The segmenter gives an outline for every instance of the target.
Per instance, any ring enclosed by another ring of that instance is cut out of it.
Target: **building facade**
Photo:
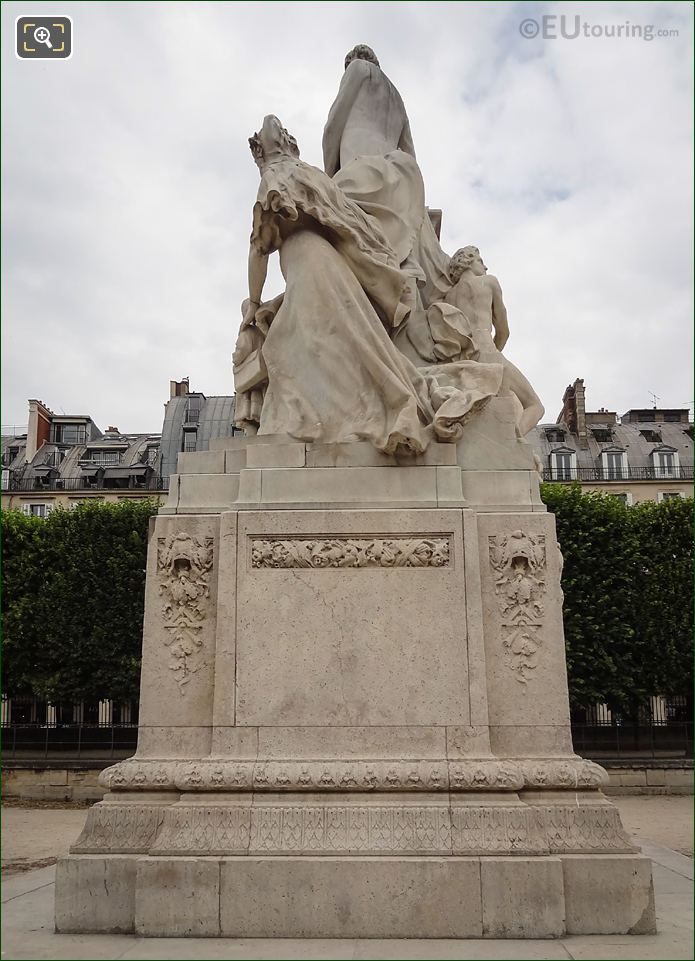
[[[584,489],[602,491],[618,497],[628,505],[649,501],[660,502],[668,498],[693,497],[693,428],[688,409],[631,409],[621,416],[602,408],[597,411],[586,411],[584,380],[578,379],[565,390],[562,408],[555,423],[538,425],[527,437],[540,459],[544,482],[563,483],[579,482]]]
[[[161,477],[168,490],[168,477],[175,472],[179,452],[208,451],[210,440],[234,435],[241,432],[233,427],[234,405],[234,396],[206,396],[200,392],[190,390],[188,377],[179,382],[170,381],[170,400],[166,403],[161,442]]]
[[[159,496],[163,488],[160,466],[160,434],[124,434],[113,426],[102,432],[88,415],[57,415],[41,401],[33,399],[29,401],[27,433],[3,436],[0,456],[2,471],[2,508],[20,509],[27,514],[44,517],[57,507],[69,509],[87,501],[115,502],[126,499]]]

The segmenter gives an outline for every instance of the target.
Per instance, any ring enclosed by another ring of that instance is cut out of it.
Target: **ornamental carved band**
[[[338,568],[441,568],[451,566],[450,536],[418,537],[371,537],[325,538],[251,539],[251,565],[253,569],[264,568],[284,569],[293,568],[317,569]]]
[[[191,676],[199,670],[202,647],[201,630],[208,613],[210,592],[209,580],[213,562],[213,537],[197,539],[184,531],[158,540],[157,561],[157,570],[159,577],[159,592],[164,598],[162,609],[163,625],[167,635],[165,642],[170,654],[170,668],[175,674],[180,691],[183,695]]]
[[[530,535],[518,530],[508,535],[489,535],[489,553],[491,566],[496,573],[495,587],[501,624],[501,632],[505,662],[520,683],[526,685],[537,665],[543,641],[540,632],[544,610],[542,599],[546,589],[545,571],[546,567],[546,554],[545,535]]]

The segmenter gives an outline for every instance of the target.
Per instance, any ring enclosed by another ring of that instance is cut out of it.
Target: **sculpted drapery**
[[[254,351],[260,352],[267,377],[237,388],[236,423],[264,434],[287,434],[299,440],[329,443],[368,440],[385,453],[401,447],[421,453],[432,439],[455,441],[467,416],[501,387],[502,367],[466,361],[419,370],[398,349],[389,335],[405,321],[412,308],[411,281],[381,224],[353,201],[323,172],[299,160],[297,149],[276,118],[268,116],[254,144],[262,176],[253,216],[250,265],[250,295],[235,356],[235,369],[240,371]],[[283,297],[270,303],[260,304],[266,257],[278,249],[286,287]]]

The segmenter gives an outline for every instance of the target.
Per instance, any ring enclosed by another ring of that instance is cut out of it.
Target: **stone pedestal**
[[[517,440],[507,402],[495,399],[457,446],[435,444],[421,457],[392,459],[363,444],[322,447],[279,437],[231,438],[207,453],[181,455],[168,502],[152,525],[148,564],[138,754],[102,773],[109,790],[57,871],[56,926],[59,931],[135,931],[143,935],[265,937],[557,937],[566,932],[639,933],[655,930],[650,863],[629,843],[615,807],[599,791],[606,772],[572,753],[562,626],[561,561],[552,516],[544,512],[529,446]]]

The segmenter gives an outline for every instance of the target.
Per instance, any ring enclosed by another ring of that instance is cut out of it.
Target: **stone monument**
[[[438,243],[401,98],[367,46],[352,51],[324,133],[325,172],[301,162],[296,141],[272,115],[249,141],[262,179],[253,212],[247,297],[234,356],[238,436],[213,442],[208,452],[181,453],[167,502],[152,525],[148,558],[138,753],[101,774],[108,794],[90,811],[85,829],[57,868],[56,930],[136,933],[153,936],[541,938],[573,933],[648,933],[655,927],[650,864],[623,832],[617,808],[600,793],[606,772],[572,751],[562,623],[561,556],[552,517],[542,504],[532,450],[522,437],[544,413],[531,384],[503,354],[509,330],[501,290],[471,246],[448,258]],[[267,259],[278,250],[287,288],[279,297],[263,299]]]

